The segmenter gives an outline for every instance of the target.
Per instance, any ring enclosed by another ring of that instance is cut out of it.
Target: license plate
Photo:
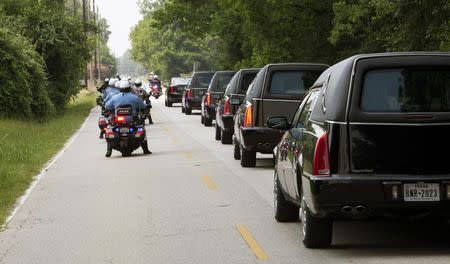
[[[121,134],[125,133],[129,133],[129,128],[121,128],[120,131],[120,133],[123,133]]]
[[[419,201],[439,201],[440,199],[440,191],[439,184],[433,183],[416,183],[412,184],[404,184],[403,186],[404,194],[403,192],[404,197],[404,201],[410,202]]]

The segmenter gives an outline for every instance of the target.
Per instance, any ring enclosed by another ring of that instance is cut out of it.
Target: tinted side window
[[[257,74],[258,73],[244,73],[242,77],[242,81],[239,93],[245,93],[248,89],[249,85],[252,83],[255,78]]]
[[[446,67],[432,67],[424,68],[413,67],[409,68],[383,69],[368,71],[364,76],[362,92],[360,105],[363,112],[450,112],[450,68]]]
[[[221,75],[223,76],[219,76],[217,91],[225,91],[226,88],[233,76],[234,75]],[[215,88],[214,90],[216,90]]]
[[[308,121],[310,117],[317,98],[318,98],[318,91],[315,91],[311,93],[311,94],[304,105],[304,106],[300,114],[296,127],[299,128],[303,128]]]
[[[300,71],[280,71],[278,72],[273,72],[271,77],[269,89],[269,93],[273,95],[299,95],[305,93],[309,87],[311,87],[317,79],[321,73],[308,72]]]
[[[213,74],[198,74],[192,79],[191,83],[191,87],[194,88],[208,88],[209,85],[213,76]]]
[[[227,95],[236,93],[237,82],[239,78],[239,74],[235,74],[231,80],[230,80],[229,84],[226,89],[225,94]]]

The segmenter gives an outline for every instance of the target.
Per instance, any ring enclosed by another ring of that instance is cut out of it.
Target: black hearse
[[[234,158],[241,158],[241,165],[244,167],[254,167],[256,164],[256,153],[271,154],[274,148],[279,142],[285,130],[269,128],[266,125],[267,118],[278,115],[285,116],[290,119],[292,117],[306,93],[322,72],[326,70],[329,66],[321,64],[299,63],[268,64],[259,71],[243,103],[239,108],[235,117],[234,130]]]
[[[274,175],[275,218],[280,222],[297,220],[300,214],[304,244],[308,247],[329,247],[332,240],[332,223],[334,219],[363,219],[388,215],[403,216],[416,216],[429,213],[446,214],[450,211],[450,168],[446,152],[450,147],[450,53],[385,53],[353,56],[333,66],[323,73],[306,96],[293,118],[273,117],[267,120],[268,127],[288,130],[275,150],[276,160]]]

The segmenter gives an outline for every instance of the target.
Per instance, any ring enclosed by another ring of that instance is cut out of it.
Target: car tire
[[[303,244],[308,248],[327,248],[331,246],[332,240],[332,235],[333,223],[331,219],[321,218],[314,217],[307,206],[305,200],[303,196],[303,189],[302,191],[301,198],[302,200],[300,209],[300,213],[302,224],[302,232]]]
[[[211,127],[212,125],[212,119],[210,119],[205,116],[204,119],[204,126],[207,127]]]
[[[232,134],[228,132],[221,130],[221,143],[224,144],[232,144]]]
[[[216,140],[218,141],[222,139],[221,134],[221,130],[216,123],[215,128],[215,140]]]
[[[255,167],[256,165],[256,153],[255,151],[251,151],[244,149],[241,145],[240,149],[241,165],[243,167]]]
[[[294,222],[299,220],[299,206],[291,203],[285,199],[284,194],[281,188],[276,170],[275,168],[274,173],[274,213],[276,221],[281,222]]]
[[[173,103],[169,102],[167,102],[167,106],[170,107],[172,107]]]
[[[201,124],[204,124],[204,117],[205,116],[201,115]]]
[[[234,138],[233,142],[234,148],[233,146],[234,151],[233,149],[233,155],[235,160],[240,160],[241,158],[240,153],[240,149],[239,145]]]
[[[168,107],[168,103],[166,99],[165,102],[165,106]]]
[[[186,107],[185,111],[186,115],[191,115],[192,113],[192,109],[187,107]]]
[[[185,107],[182,106],[181,108],[181,112],[184,113],[185,113]]]

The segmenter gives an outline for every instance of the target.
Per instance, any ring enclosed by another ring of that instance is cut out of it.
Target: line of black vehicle
[[[333,221],[337,219],[356,219],[361,220],[379,217],[414,217],[428,215],[448,216],[450,205],[450,167],[443,152],[450,148],[450,53],[410,52],[359,55],[348,58],[330,67],[318,64],[270,64],[260,69],[244,69],[237,72],[231,80],[222,98],[217,100],[216,109],[215,139],[234,146],[233,157],[241,161],[242,167],[254,167],[256,163],[256,153],[273,153],[275,161],[274,172],[274,201],[275,219],[280,222],[302,221],[302,238],[305,246],[311,248],[329,247],[332,242]]]

